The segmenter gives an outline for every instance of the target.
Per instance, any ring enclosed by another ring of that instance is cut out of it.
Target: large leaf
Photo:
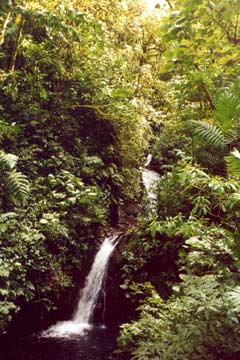
[[[226,121],[227,123],[239,118],[240,114],[240,100],[239,96],[230,92],[226,91],[225,91],[216,99],[215,104],[216,109],[215,110],[215,116],[219,124],[223,124],[223,126]]]
[[[220,149],[226,149],[226,144],[224,135],[221,129],[215,125],[207,123],[202,121],[198,121],[192,120],[191,123],[193,124],[194,128],[194,134],[207,145],[210,145]]]
[[[239,96],[230,92],[226,91],[219,96],[215,102],[215,112],[214,114],[217,121],[217,124],[224,134],[229,143],[233,142],[239,136],[238,132],[236,128],[236,123],[240,116],[240,100]]]
[[[233,150],[229,156],[225,157],[225,160],[227,164],[227,168],[230,175],[231,174],[235,176],[240,176],[240,152],[236,149]]]

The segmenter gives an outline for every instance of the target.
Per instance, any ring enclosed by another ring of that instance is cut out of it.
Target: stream
[[[85,285],[80,292],[78,303],[72,316],[69,320],[56,323],[46,330],[31,336],[21,337],[21,335],[16,339],[5,336],[0,339],[0,360],[107,360],[116,347],[116,341],[118,334],[118,328],[107,327],[103,324],[94,324],[94,311],[97,305],[101,290],[104,286],[104,281],[107,271],[110,257],[121,238],[121,233],[115,232],[114,234],[105,238],[102,243],[95,257],[89,273],[85,281]],[[151,156],[148,156],[147,162],[142,172],[142,181],[146,191],[151,211],[155,213],[157,204],[157,196],[154,188],[159,178],[159,174],[146,168],[151,161]]]
[[[40,337],[36,335],[24,338],[20,338],[14,341],[9,339],[9,343],[6,339],[4,343],[0,343],[0,359],[3,360],[106,360],[109,358],[109,354],[114,350],[117,336],[117,328],[104,328],[100,326],[94,326],[89,333],[84,336],[77,336],[53,338]]]

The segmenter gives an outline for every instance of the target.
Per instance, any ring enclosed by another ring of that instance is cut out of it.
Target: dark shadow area
[[[117,336],[117,330],[114,328],[107,328],[95,327],[89,333],[82,337],[76,336],[69,338],[41,338],[37,336],[24,337],[16,339],[10,338],[6,336],[0,339],[0,358],[3,360],[107,360],[109,355],[114,349]]]

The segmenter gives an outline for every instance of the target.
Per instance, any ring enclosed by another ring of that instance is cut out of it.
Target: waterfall
[[[114,234],[113,236],[105,238],[96,255],[89,273],[86,279],[84,287],[80,293],[80,297],[78,303],[71,320],[67,321],[59,322],[51,327],[46,331],[42,333],[42,336],[50,337],[63,337],[70,336],[74,334],[82,335],[93,326],[92,321],[95,307],[96,307],[99,295],[102,288],[107,270],[109,259],[118,241],[120,234]],[[146,168],[150,163],[153,155],[149,154],[146,160],[144,169],[142,171],[142,181],[147,193],[151,212],[154,213],[157,209],[157,195],[155,190],[154,192],[154,186],[160,178],[160,175],[156,172]]]
[[[105,238],[100,248],[95,257],[94,261],[90,271],[86,279],[84,288],[80,293],[80,297],[76,308],[73,315],[72,320],[68,321],[60,322],[50,328],[41,335],[46,336],[50,336],[54,337],[69,336],[72,334],[81,334],[92,327],[91,323],[93,315],[104,280],[105,275],[107,270],[109,259],[118,241],[119,234],[113,236]]]
[[[145,162],[144,165],[145,168],[148,167],[149,163],[150,164],[152,160],[152,154],[148,154]]]
[[[157,209],[157,193],[154,188],[159,180],[160,179],[160,175],[156,172],[152,170],[150,170],[146,168],[150,163],[152,159],[152,155],[150,154],[149,154],[146,161],[144,169],[142,171],[142,181],[144,186],[146,190],[149,201],[150,209],[153,214]]]
[[[82,323],[89,324],[91,320],[96,303],[97,302],[99,293],[101,289],[105,274],[107,269],[108,261],[113,250],[116,244],[113,243],[116,237],[110,238],[106,238],[102,244],[96,256],[91,269],[87,277],[84,289],[83,290],[75,312],[72,320],[78,323]]]

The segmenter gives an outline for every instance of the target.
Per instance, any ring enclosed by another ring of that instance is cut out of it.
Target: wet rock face
[[[119,207],[116,203],[112,203],[110,206],[109,213],[110,211],[110,223],[112,227],[113,225],[113,227],[118,225],[119,221]]]
[[[128,236],[123,236],[116,248],[110,260],[106,281],[105,292],[105,319],[106,323],[112,324],[117,323],[122,323],[127,321],[132,317],[132,313],[133,309],[131,307],[123,289],[119,286],[123,283],[121,276],[121,268],[123,267],[124,263],[122,256],[123,249],[128,239]]]
[[[118,276],[114,275],[113,275],[108,278],[106,289],[105,322],[108,324],[117,324],[125,322],[129,319],[129,309],[128,304],[125,297],[124,291],[120,288],[121,280]]]
[[[105,278],[104,285],[100,294],[97,305],[95,309],[94,318],[94,322],[99,323],[104,323],[108,325],[116,325],[125,322],[130,319],[130,312],[129,304],[125,296],[125,291],[119,286],[123,283],[121,276],[121,269],[124,264],[122,256],[121,256],[127,237],[123,235],[110,258],[108,269],[107,273]]]

